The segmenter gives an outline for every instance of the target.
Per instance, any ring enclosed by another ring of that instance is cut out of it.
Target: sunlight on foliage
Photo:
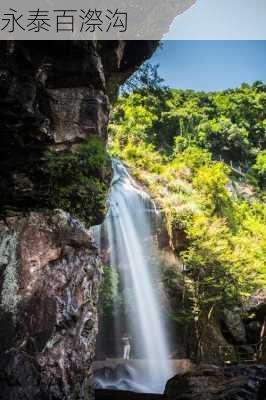
[[[157,80],[156,91],[144,85],[139,87],[135,86],[133,91],[126,91],[119,99],[112,116],[109,149],[112,155],[121,158],[130,169],[132,174],[146,187],[164,214],[172,248],[181,259],[185,270],[185,280],[192,303],[192,312],[198,321],[203,312],[208,315],[224,310],[228,305],[240,304],[241,300],[259,288],[266,286],[266,208],[262,201],[264,194],[266,166],[265,159],[266,117],[265,107],[266,101],[266,86],[261,82],[257,82],[250,86],[245,84],[239,88],[222,92],[210,93],[176,90],[160,87]]]

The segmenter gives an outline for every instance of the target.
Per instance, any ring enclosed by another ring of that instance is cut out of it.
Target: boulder
[[[241,313],[239,309],[236,309],[232,310],[226,310],[224,314],[224,318],[223,320],[228,332],[231,336],[234,343],[238,344],[242,344],[246,343],[247,339],[246,338],[246,331],[245,326],[241,317]]]
[[[167,383],[165,391],[165,398],[168,400],[261,400],[265,399],[266,377],[266,365],[241,365],[224,368],[220,368],[213,366],[197,366],[193,371],[183,375],[178,375],[173,378]]]

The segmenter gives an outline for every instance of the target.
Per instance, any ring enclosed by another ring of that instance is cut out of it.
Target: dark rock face
[[[237,309],[235,310],[226,310],[224,317],[224,322],[226,326],[226,327],[236,343],[246,343],[246,333],[245,326],[241,318],[241,310]]]
[[[221,368],[210,366],[202,366],[196,367],[193,371],[183,375],[177,375],[168,382],[165,391],[165,397],[169,400],[256,400],[261,400],[265,399],[266,387],[266,365],[239,365],[225,368]]]
[[[93,41],[15,42],[1,42],[0,49],[0,93],[1,97],[0,118],[0,188],[2,193],[0,202],[1,212],[5,214],[12,210],[30,210],[44,208],[55,209],[53,200],[55,191],[53,183],[54,173],[47,162],[47,151],[60,152],[78,151],[77,144],[87,143],[90,138],[96,136],[104,145],[107,137],[107,128],[109,117],[109,98],[114,96],[120,82],[126,79],[152,52],[156,46],[156,42],[101,42]],[[110,174],[105,176],[101,172],[100,181],[106,183],[105,192],[109,188]],[[72,212],[70,202],[65,202],[62,194],[60,203],[66,211]],[[87,192],[81,197],[85,204]],[[88,177],[92,175],[93,171],[88,171]]]
[[[249,318],[245,321],[247,333],[251,341],[258,343],[258,347],[257,356],[260,361],[266,362],[266,289],[262,289],[249,298],[244,306],[244,308]]]
[[[156,42],[74,42],[5,42],[0,43],[0,188],[1,192],[0,207],[0,332],[0,398],[5,400],[59,399],[78,400],[90,398],[89,378],[92,359],[94,355],[97,326],[96,306],[101,275],[101,262],[88,232],[73,216],[89,225],[99,223],[103,220],[105,199],[111,176],[111,167],[105,149],[110,103],[119,85],[152,53],[156,46]]]
[[[98,297],[98,288],[100,281],[100,259],[97,255],[89,233],[66,213],[60,210],[48,213],[32,213],[24,218],[15,217],[7,219],[7,225],[1,224],[0,228],[1,236],[0,253],[2,279],[0,324],[2,328],[0,332],[1,358],[0,387],[8,394],[6,398],[38,398],[40,391],[48,391],[50,398],[80,398],[74,396],[73,392],[82,393],[86,380],[90,373],[90,366],[94,352],[97,323],[96,309]],[[24,397],[12,397],[10,393],[24,393]],[[84,366],[87,366],[85,376]],[[30,397],[26,393],[31,393]]]

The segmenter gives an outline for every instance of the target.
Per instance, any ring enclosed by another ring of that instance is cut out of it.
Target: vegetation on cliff
[[[77,146],[71,151],[59,154],[50,151],[45,154],[42,161],[40,174],[45,177],[45,186],[43,189],[46,195],[46,203],[49,208],[62,208],[86,223],[90,226],[101,222],[105,214],[106,196],[109,189],[111,170],[111,166],[110,159],[107,154],[104,143],[97,137],[91,137],[84,143]]]
[[[132,172],[148,189],[162,209],[165,215],[172,248],[180,258],[184,267],[183,274],[178,269],[171,273],[172,279],[181,275],[186,285],[190,300],[190,316],[196,321],[222,312],[229,306],[239,304],[241,300],[266,284],[266,267],[265,263],[266,245],[266,210],[264,206],[266,161],[265,147],[266,129],[266,86],[261,82],[256,82],[252,85],[243,84],[240,88],[220,92],[206,93],[171,89],[164,87],[155,68],[144,67],[123,91],[113,112],[110,128],[110,152],[121,159],[130,167]],[[186,239],[180,242],[180,235]]]

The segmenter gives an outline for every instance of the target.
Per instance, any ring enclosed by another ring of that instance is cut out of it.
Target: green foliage
[[[143,94],[145,92],[158,94],[161,90],[165,90],[167,88],[163,84],[163,79],[159,75],[158,71],[159,65],[152,65],[146,62],[133,74],[123,86],[121,90],[122,93],[126,93],[131,91],[138,92]]]
[[[101,285],[99,298],[100,300],[99,306],[100,312],[106,315],[111,315],[115,310],[115,305],[118,306],[121,304],[122,300],[118,290],[119,286],[119,275],[114,269],[109,266],[103,265],[103,280]]]
[[[59,154],[52,152],[48,152],[43,159],[42,169],[41,173],[45,178],[46,185],[45,189],[46,193],[46,202],[49,207],[56,208],[61,208],[69,212],[83,221],[91,225],[101,222],[105,212],[106,195],[108,191],[111,172],[111,164],[103,143],[97,137],[92,137],[85,143],[77,146],[74,150]]]
[[[265,262],[266,246],[266,207],[261,201],[266,169],[264,148],[266,135],[266,89],[263,83],[257,82],[252,85],[243,85],[237,89],[214,93],[196,93],[192,91],[172,90],[156,86],[156,90],[152,90],[147,86],[121,96],[112,116],[110,148],[111,153],[121,158],[131,168],[131,172],[146,186],[164,213],[172,247],[183,262],[185,270],[184,278],[188,294],[191,314],[196,321],[221,312],[225,308],[240,303],[243,298],[266,285],[266,266]],[[179,274],[167,272],[168,285],[172,291]],[[246,198],[238,188],[240,186],[253,192],[250,197]]]
[[[228,174],[229,170],[224,163],[216,162],[209,166],[203,166],[198,169],[196,174],[193,180],[193,185],[198,192],[202,194],[204,206],[206,207],[211,214],[216,213],[220,215],[224,215],[224,210],[229,206],[230,208],[230,195],[227,189],[227,186],[229,182]]]
[[[232,253],[230,232],[228,227],[221,218],[208,218],[206,215],[202,214],[193,219],[189,225],[187,231],[190,244],[186,250],[181,254],[185,264],[188,279],[191,279],[193,283],[193,291],[198,307],[198,313],[211,310],[209,309],[215,306],[216,310],[233,304],[238,298],[240,287],[238,286],[237,275],[230,260],[231,260]]]
[[[194,146],[188,146],[184,149],[178,151],[175,146],[173,162],[171,163],[178,169],[185,168],[189,168],[189,170],[192,175],[201,167],[210,165],[211,161],[211,154],[207,151],[198,147]]]
[[[213,158],[220,159],[237,165],[241,164],[245,170],[250,169],[255,160],[258,153],[265,147],[266,135],[266,94],[265,85],[257,83],[253,85],[243,85],[239,88],[222,92],[207,93],[177,90],[172,90],[163,87],[161,83],[156,81],[156,75],[147,86],[141,84],[135,91],[121,96],[113,114],[112,127],[115,131],[116,140],[125,145],[128,140],[138,144],[141,139],[151,143],[162,153],[170,154],[192,145],[210,150]],[[157,82],[153,85],[154,80]]]
[[[132,144],[134,143],[129,142],[123,149],[123,158],[128,160],[137,167],[146,169],[153,172],[160,172],[160,167],[162,158],[159,153],[154,151],[154,146],[150,144],[146,144],[145,142],[142,142],[137,145]],[[121,155],[119,151],[114,149],[111,152],[112,155]]]
[[[257,155],[255,164],[252,167],[253,171],[259,182],[261,186],[265,188],[266,184],[266,150],[264,150]]]

